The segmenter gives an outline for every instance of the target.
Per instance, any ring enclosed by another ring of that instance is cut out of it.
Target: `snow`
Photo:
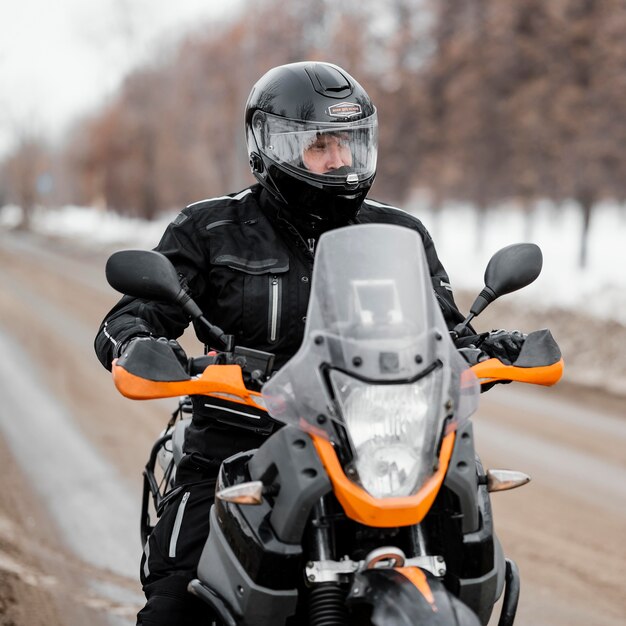
[[[543,254],[543,270],[536,282],[516,294],[506,296],[536,309],[557,307],[586,313],[600,319],[610,319],[626,325],[626,207],[609,203],[599,205],[593,213],[588,241],[588,255],[586,267],[581,269],[578,262],[582,224],[582,213],[574,203],[558,207],[547,201],[539,204],[532,218],[530,236],[526,235],[527,229],[523,213],[515,207],[505,206],[487,213],[482,232],[484,244],[480,251],[475,251],[477,220],[471,205],[446,206],[438,217],[426,209],[415,211],[431,232],[440,257],[450,276],[453,288],[476,290],[481,288],[484,269],[491,255],[501,248],[512,243],[528,241],[538,244]]]
[[[599,205],[593,215],[589,235],[587,268],[579,269],[578,260],[582,215],[574,204],[557,207],[548,202],[539,204],[532,218],[529,232],[523,214],[515,206],[504,206],[487,214],[482,231],[484,246],[476,251],[477,214],[467,205],[448,205],[436,214],[421,202],[415,201],[410,208],[424,223],[433,236],[439,255],[450,276],[453,289],[479,292],[481,288],[484,271],[490,256],[502,247],[516,242],[531,241],[539,245],[544,255],[543,271],[536,282],[518,293],[507,296],[510,302],[516,301],[530,309],[557,308],[586,313],[600,319],[613,320],[626,326],[626,207],[609,203]],[[33,220],[33,229],[42,234],[71,237],[89,245],[110,248],[152,248],[157,244],[164,229],[176,214],[175,210],[152,222],[127,218],[95,208],[69,206],[54,210],[37,210]],[[0,228],[12,227],[20,220],[19,207],[7,206],[0,210]]]

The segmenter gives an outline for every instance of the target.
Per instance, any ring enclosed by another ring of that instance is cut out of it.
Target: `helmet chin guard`
[[[284,173],[280,168],[270,165],[267,179],[274,184],[277,191],[273,191],[268,185],[264,185],[278,200],[292,211],[317,216],[325,220],[343,224],[355,217],[368,192],[371,185],[363,186],[351,193],[340,194],[335,189],[331,191],[322,186],[318,187],[310,183]]]

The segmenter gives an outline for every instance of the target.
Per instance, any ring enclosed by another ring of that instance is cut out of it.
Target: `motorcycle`
[[[255,419],[270,417],[281,425],[257,450],[245,450],[225,460],[220,468],[215,501],[210,511],[210,531],[190,591],[213,608],[218,624],[248,626],[309,624],[320,626],[345,624],[486,626],[497,600],[504,594],[498,626],[514,624],[521,581],[514,561],[506,558],[494,530],[489,493],[523,485],[531,479],[519,471],[484,469],[475,451],[471,415],[475,412],[482,387],[513,381],[551,386],[560,379],[564,363],[557,345],[547,329],[529,334],[515,363],[507,365],[476,350],[462,356],[451,339],[497,297],[526,286],[538,276],[543,261],[538,246],[518,243],[498,251],[486,267],[485,285],[464,322],[450,334],[437,303],[419,234],[393,225],[357,225],[324,233],[318,244],[304,338],[300,350],[278,372],[272,372],[272,354],[234,345],[233,338],[210,324],[180,284],[172,264],[154,251],[120,251],[107,262],[107,278],[113,287],[131,296],[179,303],[195,322],[209,328],[219,349],[207,350],[184,368],[166,343],[136,341],[112,366],[114,382],[120,393],[132,399],[181,398],[167,429],[155,444],[144,474],[142,541],[151,533],[150,496],[157,513],[178,490],[174,477],[193,397],[209,397]]]

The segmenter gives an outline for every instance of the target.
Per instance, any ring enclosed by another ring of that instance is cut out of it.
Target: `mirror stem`
[[[192,299],[185,289],[181,288],[176,297],[176,301],[182,308],[193,320],[197,320],[203,324],[208,330],[211,337],[215,340],[221,343],[226,351],[232,351],[233,347],[233,335],[226,335],[222,329],[210,323],[204,316],[200,308]]]
[[[466,317],[464,321],[457,325],[454,329],[454,331],[458,337],[462,336],[464,331],[472,320],[478,315],[492,302],[496,299],[497,295],[493,290],[486,286],[485,286],[475,300],[472,306],[471,306],[469,315]]]
[[[175,300],[188,315],[193,319],[199,319],[202,315],[202,311],[197,305],[191,298],[184,288],[181,288],[175,299]]]
[[[497,294],[493,290],[487,286],[485,286],[476,299],[470,309],[470,313],[472,314],[472,317],[479,315],[485,308],[497,298]]]
[[[233,349],[233,335],[226,335],[223,330],[215,325],[211,324],[201,313],[196,319],[204,325],[208,330],[211,337],[222,344],[226,352],[231,352]]]
[[[455,327],[454,331],[458,336],[462,336],[463,332],[467,327],[474,317],[478,315],[492,302],[496,299],[497,295],[491,288],[485,286],[475,300],[470,309],[470,312],[466,319]]]
[[[470,312],[470,313],[465,319],[465,320],[457,325],[452,332],[454,333],[456,338],[463,336],[465,330],[471,321],[475,316],[474,312]]]

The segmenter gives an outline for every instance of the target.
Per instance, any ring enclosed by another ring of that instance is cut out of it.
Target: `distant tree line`
[[[227,22],[210,24],[185,40],[170,59],[139,68],[128,76],[115,99],[77,125],[60,151],[34,160],[33,147],[26,141],[2,164],[3,196],[33,203],[16,173],[20,162],[55,168],[55,201],[99,205],[119,212],[148,217],[204,197],[235,191],[251,182],[243,132],[243,109],[250,87],[271,66],[301,60],[327,60],[345,67],[363,84],[378,105],[380,121],[379,174],[372,193],[381,199],[402,203],[417,189],[428,191],[435,207],[449,200],[470,201],[481,216],[504,201],[516,201],[530,214],[538,199],[578,202],[582,214],[581,265],[586,259],[586,237],[594,205],[605,198],[624,202],[626,185],[626,0],[344,0],[343,4],[323,0],[256,0]]]

